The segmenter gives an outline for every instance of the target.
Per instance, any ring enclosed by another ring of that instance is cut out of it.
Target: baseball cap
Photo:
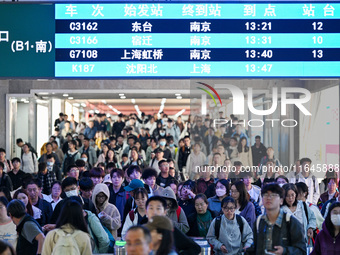
[[[128,186],[126,186],[123,188],[127,191],[132,191],[138,188],[140,188],[144,187],[144,183],[141,180],[137,179],[133,179]]]
[[[168,217],[164,216],[155,216],[151,218],[147,224],[145,224],[145,228],[146,226],[150,231],[158,229],[162,229],[166,230],[173,231],[173,225],[171,221]]]
[[[107,174],[107,176],[106,174],[103,180],[103,183],[111,183],[112,185],[112,181],[110,175],[111,174]]]

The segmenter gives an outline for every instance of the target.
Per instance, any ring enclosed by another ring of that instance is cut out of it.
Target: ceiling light
[[[50,93],[46,92],[40,92],[37,94],[42,95],[48,95]]]
[[[71,97],[68,97],[69,100],[73,100],[75,98]]]
[[[120,99],[126,99],[126,96],[121,96]]]
[[[120,93],[122,94],[119,94],[119,96],[124,96],[124,93]]]
[[[176,93],[175,96],[181,96],[181,94],[180,93]]]
[[[44,96],[41,98],[46,100],[50,98],[46,96],[45,96]]]
[[[23,102],[26,103],[26,104],[30,102],[28,100]]]
[[[25,102],[23,101],[27,101],[27,99],[23,98],[19,101]]]
[[[135,104],[136,103],[135,99],[131,99],[132,104]]]
[[[176,99],[182,99],[182,96],[177,96]]]
[[[70,95],[66,94],[63,94],[63,97],[68,97]]]

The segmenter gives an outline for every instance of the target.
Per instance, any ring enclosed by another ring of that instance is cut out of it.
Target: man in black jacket
[[[183,171],[183,167],[187,167],[186,166],[187,159],[191,152],[190,136],[186,136],[185,135],[184,140],[185,145],[179,149],[178,165],[180,173],[182,180],[185,180]]]
[[[284,212],[280,207],[282,205],[284,197],[284,190],[276,183],[274,184],[268,184],[262,188],[261,194],[263,198],[263,204],[265,208],[265,213],[257,218],[254,230],[254,242],[252,246],[246,250],[246,254],[254,254],[258,255],[271,254],[291,254],[298,255],[306,254],[305,234],[301,223],[294,217]]]
[[[266,150],[267,152],[267,148],[261,142],[261,137],[257,135],[255,138],[255,144],[250,148],[252,148],[253,166],[259,166],[262,158],[263,157],[267,155]]]

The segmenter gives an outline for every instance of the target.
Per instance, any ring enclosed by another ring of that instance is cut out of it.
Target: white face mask
[[[66,196],[69,197],[74,196],[78,196],[78,191],[76,190],[73,190],[65,192]]]
[[[331,221],[334,225],[335,226],[340,226],[340,215],[331,215]]]
[[[279,186],[282,188],[283,187],[285,183],[279,183]]]
[[[226,194],[226,190],[222,189],[216,189],[216,195],[219,197],[221,197],[225,195]]]
[[[47,162],[47,166],[53,166],[53,162]]]
[[[85,162],[87,162],[87,158],[80,158]]]

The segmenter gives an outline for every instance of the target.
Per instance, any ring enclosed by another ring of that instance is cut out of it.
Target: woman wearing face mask
[[[311,255],[336,255],[340,254],[340,202],[334,202],[330,207],[326,218],[323,224],[322,229],[317,236],[315,241],[315,245]]]
[[[228,196],[229,192],[229,181],[224,179],[223,179],[216,181],[216,185],[215,190],[216,196],[209,198],[208,201],[209,202],[208,209],[212,211],[213,213],[217,215],[221,213],[221,203],[224,198]]]
[[[92,165],[90,164],[88,158],[89,160],[88,154],[85,152],[84,151],[81,155],[81,161],[82,159],[85,163],[85,171],[88,171],[92,169]]]

